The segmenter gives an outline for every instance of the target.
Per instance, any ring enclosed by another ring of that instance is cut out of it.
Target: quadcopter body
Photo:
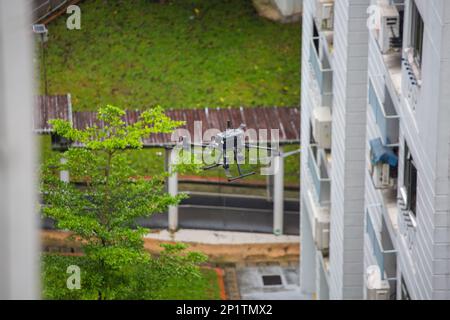
[[[243,123],[237,128],[232,128],[231,121],[228,121],[226,130],[213,136],[209,144],[202,144],[198,145],[194,144],[189,144],[183,136],[180,142],[182,143],[184,150],[189,149],[190,145],[200,147],[207,150],[207,153],[211,155],[215,152],[215,160],[213,164],[203,167],[204,170],[210,170],[219,167],[223,167],[224,170],[227,177],[230,182],[257,174],[253,171],[249,172],[244,172],[241,166],[245,160],[245,151],[252,148],[269,150],[271,151],[274,149],[251,145],[245,142],[245,131],[246,127]],[[230,171],[231,165],[236,164],[237,171],[237,175],[233,176]]]

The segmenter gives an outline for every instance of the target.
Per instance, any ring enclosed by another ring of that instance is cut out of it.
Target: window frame
[[[313,33],[312,37],[317,54],[320,58],[320,34],[319,29],[317,26],[315,19],[313,19]]]
[[[411,3],[411,12],[410,16],[411,20],[410,31],[410,46],[412,50],[413,59],[417,66],[421,69],[423,62],[424,47],[425,31],[425,23],[423,18],[419,10],[415,1],[413,0]]]
[[[403,276],[401,276],[401,280],[400,284],[401,288],[401,300],[408,301],[412,300],[407,286]]]
[[[406,208],[414,219],[417,217],[417,200],[418,178],[418,169],[410,150],[405,140],[404,157],[404,171],[403,184],[407,191],[407,206]]]

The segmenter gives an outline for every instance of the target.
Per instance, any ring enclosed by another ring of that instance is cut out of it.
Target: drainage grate
[[[262,278],[264,287],[265,286],[277,286],[282,285],[282,280],[280,275],[263,275]]]

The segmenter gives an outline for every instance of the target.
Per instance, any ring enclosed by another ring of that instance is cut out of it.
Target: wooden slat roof
[[[194,125],[195,121],[201,121],[202,134],[209,129],[217,129],[221,131],[225,130],[228,119],[232,121],[233,127],[237,127],[242,123],[246,124],[247,129],[253,129],[257,131],[263,129],[268,131],[268,140],[270,140],[270,130],[275,129],[279,129],[279,140],[280,144],[300,143],[300,112],[299,108],[293,107],[262,107],[244,108],[215,108],[193,109],[176,109],[166,110],[166,114],[173,120],[181,120],[187,123],[178,130],[186,128],[193,139],[194,133]],[[79,112],[71,112],[70,96],[41,96],[36,98],[36,107],[33,121],[34,125],[34,132],[42,134],[51,132],[51,128],[48,124],[48,120],[58,118],[71,121],[75,128],[82,129],[91,126],[95,123],[101,125],[96,118],[96,113],[87,111]],[[170,134],[154,134],[144,140],[144,147],[159,147],[173,144]],[[131,110],[127,110],[123,120],[129,123],[134,123],[139,117],[141,111]],[[174,136],[183,134],[178,132]]]
[[[33,128],[34,132],[39,133],[51,133],[51,127],[48,123],[49,120],[54,119],[61,119],[71,121],[72,114],[69,95],[57,95],[53,96],[37,96],[35,99],[35,106],[33,118]]]

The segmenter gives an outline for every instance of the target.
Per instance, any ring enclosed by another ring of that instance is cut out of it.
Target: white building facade
[[[302,70],[302,140],[301,251],[300,271],[302,291],[320,299],[450,299],[450,205],[449,201],[450,139],[448,124],[450,120],[450,2],[441,0],[426,1],[422,0],[304,0]]]

